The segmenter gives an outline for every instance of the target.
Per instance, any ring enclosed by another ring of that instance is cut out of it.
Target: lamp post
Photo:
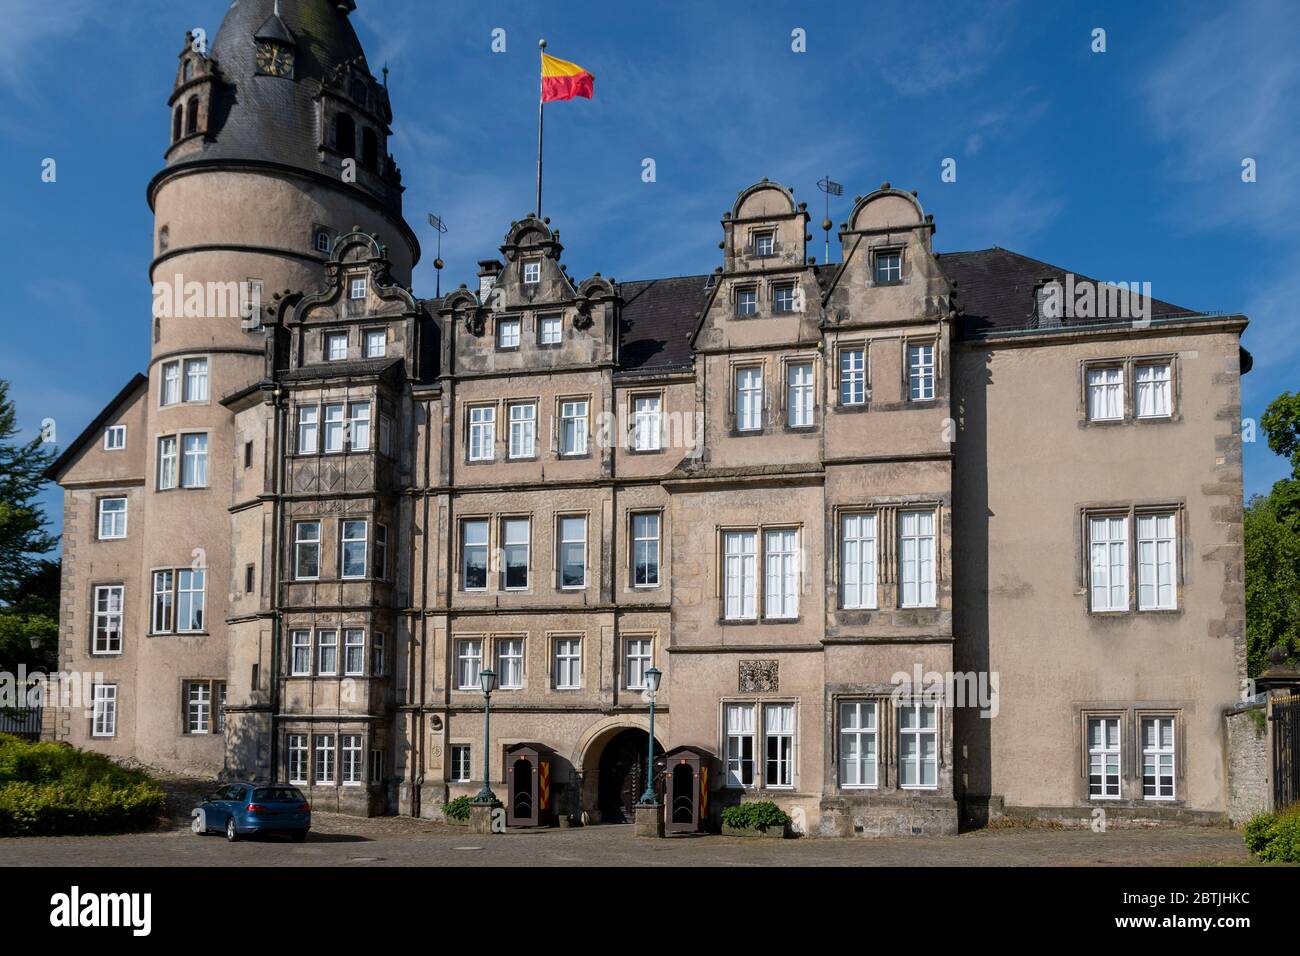
[[[476,796],[473,802],[487,804],[494,803],[498,800],[489,785],[490,761],[489,757],[490,743],[490,696],[496,685],[496,674],[491,668],[481,670],[479,679],[484,698],[484,740],[483,767],[484,779],[482,788]]]
[[[642,806],[657,806],[657,802],[653,782],[654,732],[654,706],[662,675],[662,671],[652,666],[645,673],[646,694],[649,700],[650,714],[646,788],[639,801]]]

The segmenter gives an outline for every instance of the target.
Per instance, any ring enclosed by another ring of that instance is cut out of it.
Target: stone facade
[[[712,274],[635,282],[568,276],[558,229],[531,214],[511,224],[474,283],[430,301],[408,287],[420,250],[400,211],[400,175],[384,147],[391,115],[347,21],[352,3],[243,1],[229,13],[209,57],[184,50],[172,98],[174,143],[150,190],[159,229],[152,281],[255,282],[268,293],[251,318],[162,318],[154,326],[152,362],[52,469],[66,492],[63,664],[114,687],[113,716],[72,715],[72,742],[177,771],[294,781],[319,808],[438,817],[447,801],[489,783],[508,802],[505,748],[529,740],[547,748],[546,810],[565,819],[630,821],[644,782],[651,712],[643,675],[652,664],[664,674],[653,712],[655,746],[707,750],[709,817],[738,800],[773,799],[809,834],[949,833],[998,811],[1087,816],[1095,805],[1142,818],[1222,817],[1228,807],[1220,716],[1243,682],[1239,317],[1204,316],[1159,302],[1149,323],[1044,322],[1037,293],[1063,271],[1001,250],[940,255],[918,196],[888,185],[858,198],[840,231],[841,261],[818,265],[807,254],[809,214],[788,187],[764,180],[741,191],[722,218],[722,260]],[[1124,607],[1096,608],[1096,516],[1124,524]],[[1096,368],[1118,377],[1124,413],[1101,423],[1090,412]],[[259,46],[310,42],[292,76],[259,74]],[[124,535],[103,537],[102,498],[126,499]],[[480,672],[497,671],[486,756]],[[977,699],[928,692],[966,674]],[[1139,378],[1171,407],[1138,409]],[[126,448],[107,451],[105,429],[126,424]]]

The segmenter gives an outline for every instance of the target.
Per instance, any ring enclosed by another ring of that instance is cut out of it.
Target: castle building
[[[97,676],[91,708],[60,714],[60,735],[75,744],[176,772],[294,782],[318,809],[437,816],[448,799],[480,789],[485,762],[497,795],[513,798],[519,749],[546,754],[542,798],[553,815],[624,821],[645,786],[649,668],[662,671],[653,732],[660,751],[690,748],[703,767],[706,813],[744,799],[772,799],[811,834],[943,833],[999,815],[1221,820],[1227,803],[1222,707],[1240,698],[1245,679],[1240,402],[1244,316],[1201,313],[1127,293],[1004,249],[940,253],[917,195],[885,185],[857,199],[839,233],[840,261],[816,265],[808,255],[811,215],[789,188],[765,179],[741,191],[722,218],[721,257],[700,275],[636,281],[568,276],[558,229],[530,214],[511,224],[474,283],[432,300],[410,290],[421,247],[402,213],[401,175],[387,147],[393,114],[350,24],[351,0],[237,0],[207,53],[186,38],[169,100],[170,147],[147,193],[157,221],[150,282],[178,290],[151,320],[151,360],[50,469],[66,493],[60,667]],[[486,755],[480,673],[497,673]],[[244,309],[213,310],[214,290],[239,290]]]

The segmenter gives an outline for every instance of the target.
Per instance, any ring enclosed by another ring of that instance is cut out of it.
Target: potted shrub
[[[786,838],[789,834],[790,817],[771,801],[753,801],[726,808],[722,811],[723,835],[750,837]]]
[[[455,797],[444,806],[444,816],[449,824],[461,826],[468,826],[472,799],[466,795]]]

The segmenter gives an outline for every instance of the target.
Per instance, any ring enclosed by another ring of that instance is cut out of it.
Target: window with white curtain
[[[839,401],[841,406],[852,406],[865,404],[865,348],[846,348],[839,351],[840,361]]]
[[[479,678],[482,662],[482,641],[478,639],[465,639],[456,642],[456,666],[457,688],[461,690],[479,690]]]
[[[794,780],[795,712],[794,704],[765,704],[764,709],[765,768],[764,785],[770,788],[793,788]]]
[[[509,406],[509,420],[510,434],[508,455],[513,459],[534,457],[536,436],[536,403],[514,403]]]
[[[1173,800],[1175,796],[1175,729],[1173,717],[1148,717],[1141,720],[1143,799],[1148,800]]]
[[[311,632],[307,630],[295,630],[291,634],[290,676],[311,676]]]
[[[625,685],[628,689],[642,689],[646,686],[645,679],[645,674],[652,664],[652,641],[648,638],[628,638],[625,643],[625,658],[624,663]]]
[[[581,640],[577,638],[559,638],[554,641],[554,685],[556,689],[577,689],[581,687]]]
[[[729,531],[724,534],[724,617],[729,620],[748,620],[756,618],[757,562],[757,532],[752,531]]]
[[[522,687],[523,662],[523,640],[519,638],[508,638],[496,640],[498,684],[501,689],[518,689]]]
[[[345,676],[364,676],[365,648],[365,631],[361,629],[350,629],[344,629],[344,655],[343,659]]]
[[[931,607],[935,605],[935,512],[931,511],[901,512],[898,517],[901,600],[902,607]]]
[[[763,385],[761,368],[755,367],[737,369],[736,376],[736,428],[740,431],[762,430]]]
[[[1096,717],[1087,720],[1089,775],[1089,796],[1093,799],[1118,799],[1121,795],[1121,726],[1119,717]]]
[[[371,425],[370,402],[354,403],[350,405],[350,423],[351,427],[350,446],[352,451],[367,451],[370,447]]]
[[[634,449],[638,451],[652,451],[661,449],[661,397],[656,396],[641,396],[634,399],[633,426]]]
[[[876,575],[876,514],[850,514],[841,517],[841,605],[846,609],[871,609],[877,606]]]
[[[316,454],[318,446],[319,409],[313,406],[299,407],[298,414],[297,449],[298,454]]]
[[[337,674],[338,637],[335,629],[317,631],[317,668],[316,672],[318,676],[333,676]]]
[[[179,480],[178,469],[178,444],[176,436],[165,436],[158,439],[158,471],[157,486],[159,490],[167,490],[176,488]]]
[[[814,393],[812,364],[800,362],[787,365],[787,423],[789,427],[809,427],[813,425]]]
[[[325,405],[324,414],[324,453],[340,453],[344,451],[345,429],[345,406],[341,404]]]
[[[160,570],[153,573],[153,605],[151,619],[151,633],[170,633],[173,629],[174,589],[174,570]]]
[[[105,451],[125,450],[126,446],[127,430],[127,425],[113,425],[107,427],[105,431],[104,444]]]
[[[468,454],[470,461],[491,461],[494,456],[495,434],[495,406],[480,406],[469,408],[469,431]]]
[[[333,785],[335,775],[335,738],[331,735],[315,735],[315,769],[314,782],[319,785]]]
[[[932,400],[935,396],[935,346],[931,344],[908,346],[909,398],[914,401]]]
[[[928,789],[937,787],[937,717],[935,705],[913,701],[899,703],[897,712],[899,732],[899,787],[910,789]]]
[[[1089,518],[1090,588],[1092,611],[1128,611],[1128,516],[1094,516]]]
[[[185,488],[202,488],[208,485],[208,436],[204,434],[186,434],[182,438],[181,486]]]
[[[1139,418],[1170,417],[1172,408],[1171,395],[1171,366],[1167,363],[1138,365],[1135,370],[1136,388],[1136,413]]]
[[[726,785],[734,788],[754,786],[754,771],[756,724],[755,717],[756,705],[751,704],[728,704],[725,708],[725,720],[727,772]]]
[[[209,382],[208,359],[204,358],[185,359],[184,366],[185,379],[184,384],[184,402],[204,402],[208,400],[209,394]]]
[[[1177,605],[1176,575],[1177,571],[1175,514],[1143,514],[1137,516],[1138,607],[1142,610],[1176,609]]]
[[[560,445],[560,454],[564,456],[578,456],[587,454],[588,424],[588,403],[585,399],[561,402]]]
[[[160,405],[165,407],[179,403],[181,394],[181,364],[178,360],[164,364],[162,370]]]
[[[798,533],[791,528],[765,531],[765,563],[764,616],[769,619],[791,619],[798,617],[799,566]]]
[[[846,788],[872,788],[877,786],[878,776],[878,705],[876,701],[858,700],[839,702],[839,754],[840,786]]]
[[[1094,421],[1118,420],[1123,418],[1124,405],[1123,382],[1123,369],[1118,367],[1088,368],[1087,375],[1088,399],[1088,419]]]

